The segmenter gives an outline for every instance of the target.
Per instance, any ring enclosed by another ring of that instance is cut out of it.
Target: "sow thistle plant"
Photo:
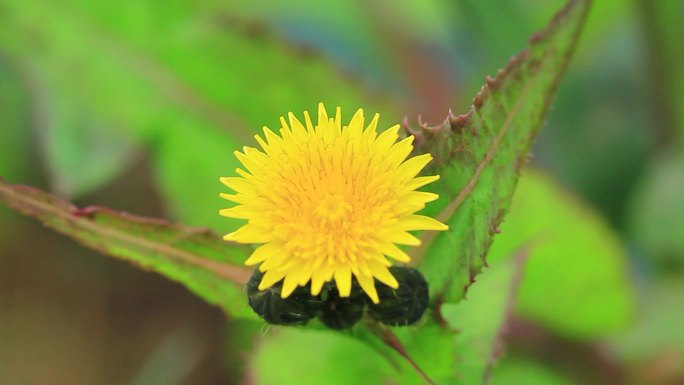
[[[407,364],[416,370],[393,372],[381,381],[365,381],[363,383],[415,384],[415,374],[426,384],[483,384],[495,360],[525,258],[509,258],[494,264],[462,302],[467,289],[486,265],[484,257],[508,209],[520,171],[576,44],[591,2],[587,0],[570,0],[546,27],[531,38],[528,48],[512,58],[494,77],[488,77],[466,114],[450,114],[441,126],[405,127],[422,139],[415,144],[413,135],[401,138],[398,124],[383,130],[376,113],[368,122],[360,109],[348,121],[343,118],[340,107],[332,118],[321,103],[315,124],[307,112],[298,119],[293,113],[282,119],[277,133],[265,127],[262,135],[254,136],[258,147],[245,147],[234,154],[242,165],[233,175],[220,179],[231,191],[220,195],[231,203],[220,215],[245,221],[244,225],[222,238],[207,230],[136,216],[96,206],[81,208],[42,190],[0,180],[0,202],[81,243],[81,245],[154,271],[184,285],[199,297],[220,308],[231,318],[257,319],[254,312],[269,324],[303,325],[316,318],[331,329],[349,329],[365,316],[370,320],[347,334],[366,344],[400,369]],[[420,327],[390,329],[418,322],[430,303],[430,317],[424,317]],[[348,100],[363,100],[361,93],[335,90]],[[331,373],[343,373],[356,363],[344,360]],[[415,251],[414,261],[407,252],[421,243],[413,232],[421,231],[422,246]],[[333,347],[351,359],[357,354],[341,345]],[[436,213],[438,220],[419,214],[423,208]],[[284,328],[282,334],[300,335],[300,331]],[[277,373],[278,368],[269,363],[263,371]],[[211,182],[220,175],[213,174],[205,179]],[[305,354],[310,355],[312,348],[306,345]],[[213,208],[205,213],[217,217]],[[420,259],[420,272],[414,267]]]
[[[305,111],[303,123],[290,112],[287,120],[281,117],[279,135],[264,126],[264,136],[254,136],[261,149],[246,147],[234,153],[244,168],[235,169],[238,176],[220,178],[235,194],[222,193],[221,197],[237,205],[220,211],[223,216],[247,220],[245,225],[223,238],[230,241],[260,244],[244,264],[257,267],[248,284],[249,303],[260,316],[271,324],[303,324],[316,315],[328,326],[334,328],[350,327],[361,317],[366,303],[373,318],[392,325],[411,324],[419,319],[428,304],[427,282],[417,270],[407,267],[393,266],[393,262],[408,263],[411,257],[397,245],[416,246],[421,241],[409,232],[419,230],[447,230],[448,226],[432,218],[415,213],[437,198],[437,194],[416,190],[437,180],[439,176],[417,176],[432,159],[430,154],[408,157],[413,149],[413,135],[399,140],[399,124],[378,133],[379,113],[367,124],[362,108],[355,113],[348,124],[344,124],[340,107],[332,119],[321,102],[316,125]]]

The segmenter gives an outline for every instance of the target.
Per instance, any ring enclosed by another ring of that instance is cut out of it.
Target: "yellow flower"
[[[220,195],[238,205],[219,211],[222,216],[249,220],[247,224],[223,238],[230,241],[261,244],[246,261],[246,265],[257,265],[264,274],[258,289],[263,290],[284,279],[281,295],[285,299],[299,286],[307,285],[311,280],[311,293],[318,296],[325,282],[334,280],[341,296],[348,297],[351,291],[353,275],[374,304],[379,302],[373,278],[393,288],[398,288],[398,282],[388,269],[392,264],[387,257],[403,263],[409,262],[409,256],[396,245],[419,245],[420,241],[408,232],[416,230],[446,230],[447,226],[429,217],[413,214],[438,197],[432,193],[415,190],[436,180],[440,176],[416,176],[433,159],[427,154],[406,159],[412,150],[413,135],[398,142],[399,124],[377,134],[378,113],[365,128],[363,110],[359,109],[346,127],[342,125],[339,107],[334,119],[329,118],[323,104],[319,104],[318,123],[314,126],[308,113],[304,112],[304,125],[290,112],[289,123],[282,117],[279,136],[264,126],[264,137],[254,136],[261,148],[246,147],[234,153],[245,169],[236,169],[238,177],[221,178],[221,182],[237,193]]]

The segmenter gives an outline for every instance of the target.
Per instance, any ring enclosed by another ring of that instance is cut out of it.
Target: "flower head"
[[[222,178],[222,182],[236,193],[220,195],[238,205],[220,211],[223,216],[248,220],[247,224],[223,238],[235,242],[261,244],[246,261],[247,265],[259,265],[259,270],[265,272],[258,288],[263,291],[283,279],[282,298],[288,297],[298,285],[304,286],[311,282],[311,294],[319,294],[325,282],[334,280],[341,296],[350,296],[353,276],[373,302],[379,302],[374,279],[394,288],[398,288],[398,282],[388,269],[392,264],[388,257],[404,264],[411,259],[398,245],[419,245],[420,241],[408,232],[416,230],[446,230],[447,226],[429,217],[414,214],[436,198],[436,194],[415,190],[438,179],[438,176],[417,176],[432,158],[429,153],[407,159],[412,149],[413,135],[398,142],[399,124],[377,134],[378,113],[366,127],[362,109],[358,110],[346,126],[342,125],[339,107],[334,118],[329,118],[324,107],[320,103],[317,124],[313,124],[309,115],[305,111],[303,124],[291,112],[287,121],[281,117],[280,136],[264,126],[264,137],[254,136],[261,148],[246,147],[234,153],[245,168],[235,170],[239,176]]]

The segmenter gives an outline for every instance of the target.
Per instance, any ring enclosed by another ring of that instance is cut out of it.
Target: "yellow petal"
[[[351,288],[352,284],[351,279],[351,271],[349,267],[344,265],[340,265],[342,266],[338,266],[334,273],[334,276],[339,293],[341,297],[349,297],[351,292]]]
[[[284,117],[280,116],[279,120],[281,124],[280,133],[282,137],[285,141],[291,140],[293,135],[292,136],[292,132],[287,124],[287,123],[284,118]]]
[[[247,219],[251,218],[255,213],[251,210],[250,210],[248,206],[243,205],[239,205],[234,207],[225,209],[221,209],[219,212],[220,215],[225,217],[241,219]]]
[[[401,127],[398,125],[396,125],[391,128],[383,132],[379,135],[375,141],[374,146],[374,150],[378,153],[382,153],[388,150],[396,140],[398,137],[398,131]]]
[[[274,150],[278,149],[282,146],[283,140],[283,139],[267,127],[263,127],[264,136],[267,141],[270,148]]]
[[[286,275],[284,281],[281,293],[281,298],[285,298],[289,297],[296,288],[298,284],[297,275],[293,273],[292,269]]]
[[[375,132],[377,127],[378,122],[380,117],[380,114],[379,113],[375,113],[371,121],[368,125],[366,129],[366,131],[373,132]],[[398,125],[393,127],[397,127],[398,130]]]
[[[381,282],[394,289],[398,288],[399,284],[395,277],[391,274],[387,267],[377,262],[373,261],[369,261],[368,265],[374,277],[378,279]]]
[[[284,248],[281,251],[270,255],[268,259],[264,260],[262,264],[258,267],[262,271],[266,271],[273,268],[284,268],[289,255]]]
[[[281,269],[273,269],[275,270],[270,270],[265,273],[259,285],[258,289],[263,290],[269,288],[279,281],[285,277],[286,271]]]
[[[283,244],[278,242],[271,242],[263,245],[257,248],[250,256],[245,262],[245,265],[250,266],[258,264],[280,253],[284,252],[283,248]]]
[[[358,266],[353,266],[356,267],[356,271],[357,272],[353,271],[354,275],[359,273],[367,275],[371,275],[370,269],[368,267],[366,261],[372,258],[374,258],[370,255],[363,255],[363,256],[362,260],[357,261]]]
[[[435,175],[433,176],[423,176],[414,178],[407,182],[404,187],[408,190],[415,190],[421,187],[438,180],[440,179],[440,175]]]
[[[261,152],[255,148],[243,147],[243,153],[236,151],[234,153],[236,157],[244,166],[250,173],[254,175],[259,174],[260,169],[259,164],[260,159],[259,155]]]
[[[336,129],[337,133],[341,133],[341,107],[337,106],[336,108],[336,112],[335,116],[333,120],[333,124]]]
[[[308,111],[305,111],[304,113],[306,128],[307,128],[307,132],[309,135],[313,135],[314,133],[314,128],[310,115]]]
[[[290,126],[295,137],[301,138],[305,137],[307,133],[305,128],[302,123],[298,120],[292,112],[291,111],[288,115],[289,123],[290,121]]]
[[[421,244],[421,242],[419,239],[405,231],[398,231],[394,228],[393,231],[388,231],[386,234],[385,240],[391,242],[402,245],[417,246]]]
[[[224,236],[224,240],[233,241],[241,243],[264,243],[269,242],[273,240],[273,236],[270,232],[266,230],[250,224],[248,224],[235,231]]]
[[[269,156],[273,154],[272,150],[272,146],[269,145],[260,135],[256,134],[255,133],[254,138],[263,150]],[[264,130],[268,130],[268,128],[264,126]]]
[[[410,256],[394,244],[392,243],[382,243],[380,246],[379,251],[388,256],[402,263],[406,263],[410,261]]]
[[[414,139],[412,135],[405,138],[399,142],[394,145],[390,150],[390,154],[386,157],[385,162],[389,164],[393,168],[397,166],[405,160],[408,155],[409,155],[413,148],[412,144]]]
[[[243,178],[239,177],[221,177],[220,180],[223,184],[230,188],[239,193],[250,195],[254,194],[255,190],[253,185]]]
[[[298,268],[298,278],[297,280],[298,284],[302,286],[306,284],[312,277],[312,270],[309,266],[303,265]]]
[[[311,291],[312,295],[316,296],[320,293],[325,282],[325,272],[320,269],[313,271],[311,282],[312,280],[311,287]]]
[[[403,202],[395,208],[394,212],[398,218],[400,217],[414,213],[421,210],[425,208],[425,204],[418,201],[412,201],[410,202]]]
[[[412,191],[404,196],[402,201],[408,203],[412,203],[416,202],[417,203],[424,204],[435,200],[439,198],[439,195],[434,193],[419,191]]]
[[[364,127],[364,122],[363,109],[358,109],[352,118],[349,124],[347,129],[349,132],[349,138],[355,138],[361,135]]]
[[[235,170],[238,175],[246,180],[250,182],[255,179],[254,178],[253,175],[249,174],[247,171],[243,170],[240,168],[236,168]]]
[[[329,118],[327,112],[323,103],[319,103],[318,106],[318,126],[325,125],[327,126],[329,123]]]
[[[375,304],[379,303],[379,298],[375,286],[373,277],[366,275],[363,274],[355,276],[360,285],[363,290]]]
[[[398,169],[398,173],[400,177],[406,180],[410,179],[416,176],[432,159],[432,154],[426,153],[409,159],[402,163]]]
[[[224,199],[240,204],[248,204],[252,202],[253,201],[253,197],[248,197],[244,195],[240,194],[232,194],[220,193],[219,196]]]
[[[399,219],[399,226],[404,230],[410,231],[417,230],[434,230],[441,231],[448,230],[448,226],[440,222],[433,218],[421,215],[409,215]]]

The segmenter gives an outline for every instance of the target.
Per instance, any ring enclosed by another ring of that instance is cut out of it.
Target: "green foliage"
[[[26,126],[26,119],[29,113],[26,107],[28,98],[20,73],[17,68],[0,56],[0,72],[3,76],[0,85],[0,125],[0,155],[0,175],[17,180],[25,179],[29,161],[26,153],[29,147],[29,132]]]
[[[185,224],[205,226],[225,234],[238,228],[244,221],[218,216],[219,209],[226,208],[226,201],[217,196],[222,187],[219,181],[219,177],[233,174],[238,165],[232,153],[239,145],[236,141],[204,124],[183,123],[182,118],[176,117],[173,127],[169,128],[156,144],[153,159],[156,183],[167,198],[167,202],[176,217],[181,218]],[[193,149],[203,149],[198,152]]]
[[[26,119],[28,115],[27,103],[28,95],[22,87],[22,79],[17,68],[0,56],[0,72],[3,76],[0,84],[0,175],[15,180],[30,182],[28,171],[30,162],[29,153],[30,132],[26,126]],[[0,211],[0,228],[10,230],[0,232],[0,245],[12,237],[13,226],[9,226],[9,219],[6,211]]]
[[[684,317],[684,308],[681,304],[684,297],[684,282],[680,279],[666,279],[643,290],[640,297],[641,312],[638,317],[634,328],[614,335],[609,339],[610,349],[623,360],[629,362],[638,362],[645,359],[654,358],[669,361],[684,362],[684,330],[681,326],[681,321]]]
[[[562,0],[556,0],[546,1],[537,5],[537,12],[532,13],[528,11],[521,0],[513,0],[502,3],[471,0],[457,0],[449,3],[453,9],[453,13],[460,16],[460,21],[468,25],[473,32],[473,38],[480,44],[486,44],[488,49],[482,51],[481,55],[486,55],[484,63],[493,63],[500,62],[511,55],[511,47],[515,47],[516,50],[522,48],[522,42],[534,32],[537,26],[544,23],[560,8],[566,3]],[[479,22],[487,19],[486,23]]]
[[[494,369],[490,385],[510,385],[514,384],[537,385],[572,385],[577,384],[571,380],[535,361],[530,359],[511,358],[505,359]]]
[[[74,239],[83,245],[108,255],[128,261],[143,269],[157,272],[172,280],[182,283],[199,296],[232,315],[254,317],[247,306],[242,288],[249,278],[250,271],[241,266],[248,255],[249,248],[235,245],[228,247],[224,241],[205,230],[176,226],[158,220],[119,213],[103,208],[91,207],[80,209],[50,194],[29,187],[10,184],[0,179],[0,201],[11,208],[40,220],[43,224]]]
[[[436,384],[450,384],[460,377],[460,373],[456,365],[459,359],[455,356],[457,344],[456,335],[454,331],[450,329],[450,325],[441,325],[431,320],[416,328],[398,329],[394,331],[411,358],[425,375]],[[404,364],[398,373],[394,373],[393,378],[397,383],[403,385],[424,384],[425,382],[417,372],[411,369],[409,365]],[[481,313],[481,317],[489,315]]]
[[[633,196],[629,216],[630,231],[641,251],[645,252],[660,262],[665,269],[676,267],[681,271],[684,266],[684,214],[684,158],[681,154],[667,153],[656,160],[640,183]]]
[[[32,91],[40,100],[38,116],[44,115],[46,122],[38,122],[35,129],[43,138],[47,156],[45,160],[55,186],[67,193],[86,193],[106,182],[120,171],[126,163],[119,161],[124,158],[116,152],[98,153],[88,145],[94,142],[118,144],[118,150],[130,150],[133,135],[141,138],[148,133],[152,121],[161,114],[160,97],[150,91],[149,82],[120,65],[126,58],[106,43],[96,31],[80,28],[86,21],[69,13],[68,3],[62,3],[59,7],[34,1],[3,3],[4,11],[0,13],[0,48],[24,68],[33,77]],[[91,138],[80,144],[74,142],[85,138]],[[78,81],[74,82],[74,74],[78,74]]]
[[[457,331],[453,342],[456,348],[455,355],[455,373],[459,384],[471,385],[487,383],[492,368],[501,353],[503,331],[513,308],[524,265],[530,249],[522,248],[517,255],[509,255],[507,259],[492,265],[491,270],[479,277],[476,283],[469,290],[465,300],[457,304],[443,305],[443,314],[450,327]]]
[[[419,151],[432,152],[436,164],[425,172],[439,174],[442,178],[432,186],[441,198],[427,210],[449,224],[451,230],[437,235],[433,242],[424,239],[427,249],[418,251],[427,255],[422,261],[423,271],[435,289],[435,295],[443,295],[446,301],[458,301],[463,295],[464,289],[481,269],[492,238],[508,207],[516,184],[520,168],[526,163],[530,146],[540,127],[554,91],[574,49],[590,3],[582,1],[571,1],[565,9],[554,18],[547,28],[533,37],[529,49],[512,59],[505,69],[487,83],[476,97],[469,114],[449,117],[441,127],[419,129]]]
[[[100,121],[85,109],[69,107],[58,101],[53,101],[52,111],[46,111],[46,126],[42,130],[41,144],[46,158],[45,162],[52,180],[52,189],[66,196],[78,196],[95,190],[109,181],[127,165],[133,156],[137,146],[135,140],[129,135],[113,127],[109,127],[110,123]]]
[[[684,55],[681,38],[684,34],[684,25],[680,22],[681,16],[684,12],[684,3],[670,0],[652,1],[641,0],[640,5],[640,15],[642,16],[651,53],[649,58],[651,73],[653,106],[658,126],[653,129],[660,134],[661,142],[674,138],[679,139],[678,143],[680,148],[684,148],[684,110],[680,107],[684,97],[684,78],[673,75],[681,72],[684,67]]]
[[[625,2],[620,0],[601,0],[593,3],[580,44],[548,116],[548,127],[541,132],[538,142],[534,149],[534,163],[542,166],[595,207],[615,226],[619,227],[624,219],[625,205],[636,176],[643,170],[648,161],[650,147],[652,143],[652,132],[647,128],[653,121],[648,115],[648,104],[644,102],[648,69],[644,67],[644,54],[640,26],[636,23],[638,11]]]
[[[634,308],[624,252],[619,239],[603,219],[576,198],[564,191],[548,177],[532,169],[527,169],[521,179],[509,214],[490,252],[489,258],[492,263],[507,256],[527,243],[533,245],[526,268],[516,307],[517,315],[536,322],[561,335],[582,339],[594,337],[618,330],[627,326],[633,318]]]
[[[388,121],[396,121],[400,118],[388,98],[378,101],[365,92],[352,80],[344,76],[319,56],[305,54],[285,45],[268,34],[251,31],[229,17],[229,12],[212,13],[213,6],[180,0],[161,3],[150,1],[97,2],[65,1],[58,5],[45,1],[31,0],[7,5],[9,10],[0,14],[0,47],[34,70],[42,78],[48,95],[59,95],[69,101],[68,107],[55,100],[47,100],[50,106],[58,116],[66,116],[71,127],[78,116],[79,107],[89,106],[90,111],[76,127],[87,127],[89,136],[97,135],[98,142],[120,142],[127,136],[156,145],[156,138],[175,143],[196,137],[188,131],[208,132],[208,136],[222,144],[205,159],[179,156],[179,152],[190,152],[198,142],[188,141],[183,149],[166,143],[153,147],[155,158],[173,162],[161,165],[158,177],[172,210],[182,219],[192,224],[209,223],[216,227],[215,216],[218,200],[207,199],[207,191],[218,191],[218,183],[205,190],[185,189],[197,183],[194,165],[215,171],[218,157],[224,155],[221,172],[212,176],[212,180],[232,171],[237,164],[231,152],[241,147],[235,143],[252,144],[251,135],[263,125],[276,126],[278,117],[292,111],[311,109],[321,100],[351,112],[360,106],[383,113]],[[70,147],[75,127],[54,130],[55,153],[73,149],[81,153],[50,165],[59,183],[70,186],[77,181],[84,166],[73,168],[74,163],[92,162],[95,155],[90,146]],[[126,163],[104,157],[99,179],[84,178],[83,185],[74,187],[77,192],[87,192],[110,178]],[[79,83],[72,82],[73,73],[79,73]],[[196,220],[200,212],[206,222]]]
[[[278,330],[264,338],[257,347],[251,366],[250,375],[258,384],[281,385],[317,385],[321,384],[344,385],[359,383],[371,385],[384,383],[394,370],[388,361],[360,341],[338,333],[296,328],[278,328]]]
[[[295,2],[284,0],[241,0],[233,2],[229,7],[219,2],[218,8],[224,10],[228,8],[241,18],[252,20],[265,20],[284,34],[314,45],[324,52],[336,57],[341,64],[354,69],[361,67],[374,79],[382,82],[389,88],[406,92],[408,79],[402,78],[402,67],[406,60],[416,60],[417,57],[397,58],[394,45],[388,43],[388,39],[394,43],[405,44],[413,44],[412,39],[428,42],[440,41],[447,45],[452,34],[449,15],[441,0],[407,0],[392,3],[389,12],[384,1],[356,3],[344,0],[329,0],[324,2],[313,0],[300,0]],[[315,19],[309,16],[316,15]],[[388,18],[390,12],[392,17]]]

